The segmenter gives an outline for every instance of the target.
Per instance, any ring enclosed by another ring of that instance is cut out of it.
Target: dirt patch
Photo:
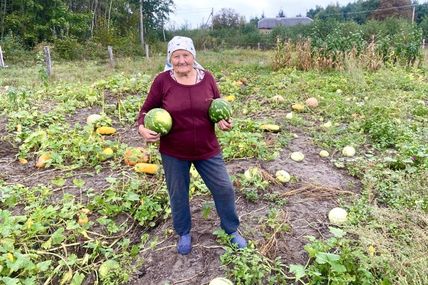
[[[117,136],[120,142],[127,145],[131,147],[141,147],[145,146],[145,144],[144,140],[139,134],[137,128],[135,124],[132,124],[134,125],[123,127],[119,127],[117,130]]]
[[[288,171],[292,175],[296,177],[301,181],[322,185],[326,187],[355,190],[360,188],[360,184],[358,180],[350,176],[343,170],[336,168],[330,161],[331,157],[325,158],[321,158],[319,155],[320,149],[313,144],[312,140],[299,130],[292,128],[291,130],[297,137],[292,140],[287,147],[287,148],[282,151],[279,158],[272,162],[267,162],[262,164],[268,172],[273,173],[281,169]],[[300,162],[296,162],[290,159],[290,154],[296,151],[301,151],[305,156],[304,160]]]
[[[274,193],[286,200],[285,205],[279,207],[271,202],[261,199],[255,203],[249,203],[238,191],[237,196],[237,207],[241,220],[240,230],[244,236],[253,242],[260,251],[271,257],[280,257],[285,264],[299,263],[304,264],[307,259],[307,255],[303,248],[307,241],[306,236],[325,237],[329,236],[327,214],[330,209],[337,205],[339,197],[350,197],[359,192],[360,182],[334,166],[329,160],[318,156],[319,150],[313,145],[312,140],[301,133],[295,132],[299,135],[282,152],[277,160],[269,162],[262,162],[255,160],[237,160],[226,163],[230,174],[242,173],[251,166],[257,165],[268,173],[272,175],[279,169],[284,169],[297,178],[298,182],[289,184],[273,184],[266,192]],[[214,211],[207,220],[201,217],[202,205],[212,201],[211,197],[207,195],[193,199],[191,205],[193,224],[192,235],[194,248],[189,256],[181,256],[176,253],[175,245],[177,238],[171,231],[172,227],[170,220],[154,231],[152,237],[157,237],[163,241],[153,249],[142,253],[143,265],[129,283],[129,285],[156,284],[208,284],[210,280],[217,276],[225,276],[225,269],[221,266],[219,258],[224,253],[224,249],[219,245],[213,233],[219,226],[218,217]],[[266,232],[264,223],[271,207],[276,207],[284,213],[284,221],[290,227],[286,233],[275,238],[274,246],[267,247],[269,236]],[[294,162],[288,157],[292,151],[302,151],[305,155],[305,160],[301,162]]]
[[[66,120],[70,125],[71,126],[76,125],[74,124],[86,125],[86,120],[89,115],[94,114],[99,114],[101,111],[101,107],[97,106],[93,106],[95,107],[90,107],[79,109],[77,109],[74,113],[67,115]]]
[[[188,256],[182,256],[177,254],[175,246],[176,242],[176,236],[172,232],[172,223],[170,219],[153,231],[150,235],[152,240],[158,240],[156,247],[152,250],[142,251],[140,255],[144,262],[133,277],[129,284],[135,285],[140,284],[180,284],[204,284],[209,282],[213,276],[223,276],[224,272],[220,262],[220,256],[224,253],[224,249],[216,242],[216,238],[213,234],[213,230],[219,227],[215,210],[206,218],[202,218],[202,205],[205,201],[209,201],[211,197],[199,197],[192,200],[191,210],[193,227],[192,232],[193,250]]]
[[[288,131],[298,134],[281,152],[275,161],[237,160],[227,162],[227,167],[231,175],[242,173],[250,167],[257,165],[272,177],[276,171],[282,169],[288,171],[295,179],[294,183],[281,184],[272,182],[266,192],[261,194],[259,200],[254,203],[247,201],[241,193],[237,190],[237,208],[241,221],[240,231],[249,240],[254,243],[259,251],[272,258],[279,256],[284,264],[306,263],[307,257],[303,247],[307,242],[305,236],[328,237],[328,225],[327,214],[330,209],[338,204],[339,197],[351,198],[357,194],[361,186],[358,180],[346,174],[344,170],[336,168],[328,158],[321,158],[318,154],[320,149],[315,146],[310,138],[298,129],[290,128]],[[225,275],[226,269],[220,264],[220,257],[225,251],[212,233],[219,228],[219,220],[214,208],[207,217],[203,217],[203,206],[212,203],[211,195],[195,196],[191,202],[192,219],[193,223],[192,235],[194,247],[188,256],[177,255],[175,246],[178,237],[173,233],[171,218],[148,232],[151,246],[141,251],[138,259],[143,261],[129,281],[128,285],[153,284],[207,284],[215,277]],[[54,169],[37,170],[34,166],[35,161],[31,161],[25,166],[16,161],[17,149],[5,140],[0,140],[0,177],[9,183],[20,183],[29,187],[42,183],[47,184],[55,177],[67,175],[67,183],[58,189],[53,199],[59,199],[64,192],[72,194],[83,203],[88,201],[84,191],[91,188],[101,192],[110,186],[105,177],[118,175],[126,169],[111,170],[108,165],[99,173],[95,173],[93,169],[80,169],[70,172]],[[266,231],[266,221],[271,208],[275,208],[283,213],[283,223],[289,227],[287,231],[275,237],[275,243],[269,245],[270,233]],[[117,124],[117,134],[109,139],[117,140],[130,146],[144,146],[135,126],[121,126]],[[79,110],[66,119],[72,124],[85,124],[86,117],[93,113],[99,113],[100,109],[93,107]],[[125,237],[138,244],[144,229],[137,227]],[[301,162],[293,162],[289,156],[292,151],[302,151],[306,158]],[[84,188],[77,188],[72,182],[73,178],[85,179]],[[284,200],[283,204],[264,198],[265,193],[275,194],[277,199]],[[0,134],[6,135],[6,120],[0,117]]]

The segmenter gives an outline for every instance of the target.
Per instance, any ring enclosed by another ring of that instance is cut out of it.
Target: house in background
[[[263,32],[269,32],[274,28],[277,26],[282,25],[286,27],[289,27],[301,24],[304,25],[312,23],[313,21],[311,18],[307,17],[278,17],[276,18],[264,18],[258,21],[258,29]]]

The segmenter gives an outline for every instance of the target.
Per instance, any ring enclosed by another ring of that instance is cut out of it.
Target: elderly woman
[[[153,83],[138,116],[138,130],[141,136],[148,142],[154,142],[160,140],[160,152],[170,200],[174,228],[179,237],[177,245],[177,252],[183,255],[191,253],[191,214],[189,204],[190,167],[193,164],[212,194],[221,223],[222,229],[231,236],[231,242],[239,248],[244,248],[248,243],[237,231],[240,222],[236,212],[234,190],[225,166],[220,147],[215,132],[215,124],[210,121],[208,111],[212,100],[221,97],[212,73],[207,71],[195,60],[196,52],[191,38],[175,36],[168,44],[167,59],[164,72],[158,74]],[[165,108],[173,118],[173,126],[169,133],[163,136],[144,127],[144,118],[146,113],[153,108]],[[217,123],[219,129],[226,131],[232,128],[232,122],[224,120]]]

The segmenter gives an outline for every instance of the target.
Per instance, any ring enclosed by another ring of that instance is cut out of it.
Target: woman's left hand
[[[226,131],[230,130],[233,126],[232,121],[231,119],[226,120],[222,119],[224,120],[219,121],[217,124],[219,128],[223,131]]]

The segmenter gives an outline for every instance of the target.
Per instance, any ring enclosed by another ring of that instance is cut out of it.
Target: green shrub
[[[30,51],[26,50],[21,39],[11,33],[7,35],[0,41],[0,45],[2,48],[4,60],[6,65],[10,63],[21,62],[29,61],[34,54]]]
[[[54,42],[53,57],[56,57],[67,60],[75,60],[82,59],[83,57],[83,50],[84,50],[83,46],[79,43],[77,39],[72,37],[65,37],[67,38],[55,39]]]
[[[330,228],[330,232],[334,235],[326,240],[319,240],[314,237],[308,237],[310,243],[304,246],[309,256],[311,262],[308,262],[306,266],[300,265],[290,265],[290,271],[294,274],[297,281],[308,280],[302,284],[310,285],[327,284],[349,284],[362,285],[377,284],[373,275],[369,256],[360,248],[355,246],[352,241],[344,237],[346,233],[342,229]]]

